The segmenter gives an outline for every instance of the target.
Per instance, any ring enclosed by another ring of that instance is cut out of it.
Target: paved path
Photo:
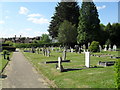
[[[37,72],[32,66],[26,59],[22,53],[20,52],[14,52],[13,55],[11,62],[10,60],[10,65],[8,66],[6,72],[7,76],[8,77],[4,79],[3,82],[3,88],[48,88],[48,84],[44,81],[43,77],[39,74]]]

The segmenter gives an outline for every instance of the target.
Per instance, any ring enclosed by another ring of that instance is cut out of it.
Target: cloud
[[[5,21],[1,20],[0,23],[1,24],[5,24]]]
[[[105,9],[106,7],[106,5],[102,5],[104,6],[97,6],[97,10]]]
[[[28,17],[41,17],[43,15],[36,13],[38,14],[29,14]]]
[[[9,16],[5,16],[5,19],[9,19]]]
[[[32,28],[26,28],[25,31],[32,31]]]
[[[30,11],[25,7],[20,7],[19,14],[23,14],[25,15]]]
[[[42,17],[40,18],[29,17],[31,18],[29,18],[26,20],[33,22],[31,23],[40,24],[48,24],[49,22],[49,20]]]

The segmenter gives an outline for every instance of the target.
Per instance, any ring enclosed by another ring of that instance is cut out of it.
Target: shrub
[[[89,49],[91,52],[98,52],[99,50],[99,42],[95,41],[93,41],[90,46]]]
[[[2,48],[3,50],[14,51],[16,50],[16,47],[10,46],[3,46]]]
[[[115,84],[116,88],[120,89],[120,59],[118,59],[115,65],[115,73],[116,71],[115,76]]]

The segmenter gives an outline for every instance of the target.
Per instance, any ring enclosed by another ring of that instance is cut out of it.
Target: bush
[[[46,46],[47,47],[52,46],[57,47],[61,45],[61,43],[18,43],[20,44],[16,43],[15,42],[15,47],[18,48],[25,48],[38,47],[42,47]]]
[[[93,41],[90,46],[89,49],[91,52],[98,52],[99,50],[99,42],[95,41]]]
[[[118,59],[115,65],[115,73],[116,71],[115,76],[115,84],[116,88],[120,89],[120,59]]]
[[[3,50],[14,51],[16,50],[16,47],[10,46],[3,46],[2,48]]]

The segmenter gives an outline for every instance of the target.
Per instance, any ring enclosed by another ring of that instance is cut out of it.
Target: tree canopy
[[[81,6],[79,19],[78,30],[77,28],[78,32],[77,42],[80,44],[86,43],[94,41],[98,41],[98,32],[100,28],[100,24],[99,26],[100,21],[98,17],[98,13],[95,5],[92,1],[92,0],[89,1],[91,2],[82,2],[82,6]]]
[[[58,30],[59,34],[58,32],[58,38],[59,42],[66,44],[75,43],[76,42],[77,32],[75,25],[72,25],[72,23],[66,20],[62,23],[61,24],[59,28],[59,32]]]
[[[55,12],[50,23],[48,31],[51,37],[54,38],[58,36],[58,30],[61,24],[64,20],[66,20],[70,22],[76,26],[77,28],[78,24],[79,20],[78,21],[79,13],[79,7],[77,2],[75,1],[77,0],[71,0],[71,3],[69,0],[65,0],[65,3],[64,0],[61,0],[61,2],[59,2],[55,8]]]

